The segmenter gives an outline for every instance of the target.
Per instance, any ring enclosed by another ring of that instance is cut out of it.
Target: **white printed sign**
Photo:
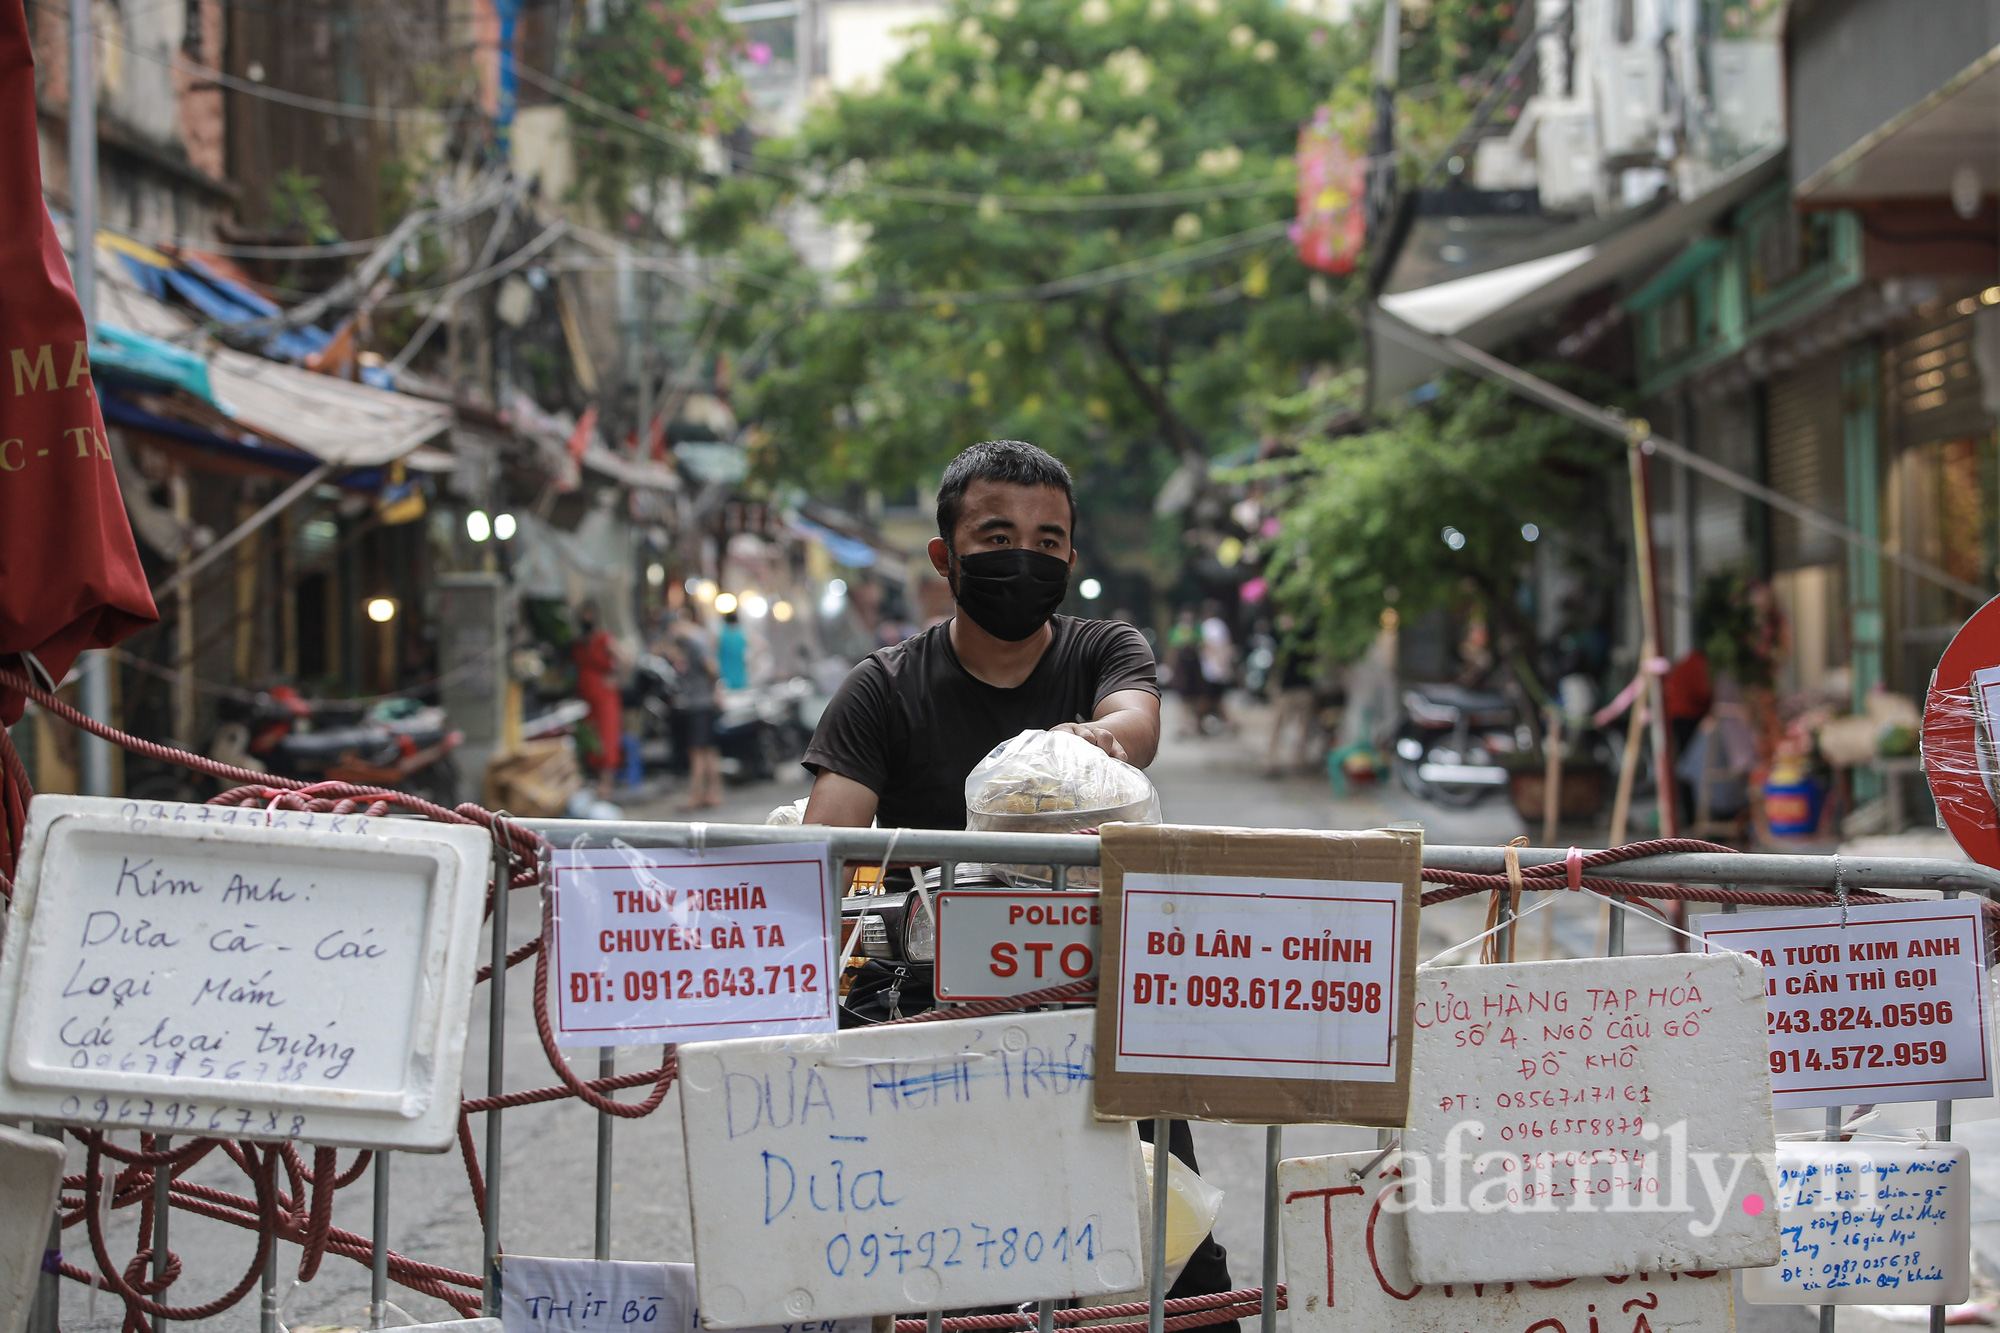
[[[954,889],[934,894],[938,917],[935,986],[938,999],[957,1002],[1009,997],[1097,976],[1101,917],[1098,894],[1019,890]]]
[[[453,1141],[466,1028],[491,848],[490,834],[479,826],[44,795],[31,804],[26,850],[0,957],[1,1116],[110,1128],[438,1151]]]
[[[1646,956],[1422,969],[1418,972],[1410,1114],[1402,1164],[1415,1208],[1407,1217],[1412,1275],[1425,1284],[1549,1279],[1746,1267],[1774,1262],[1779,1240],[1756,1155],[1774,1151],[1768,1073],[1763,1063],[1762,970],[1743,954]]]
[[[1729,1272],[1643,1273],[1559,1281],[1421,1285],[1409,1276],[1404,1209],[1410,1192],[1394,1159],[1364,1152],[1280,1162],[1279,1171],[1290,1318],[1297,1333],[1558,1333],[1732,1333],[1732,1292]],[[1366,1179],[1357,1174],[1372,1163],[1375,1169]]]
[[[1094,1014],[1083,1009],[855,1030],[833,1038],[760,1039],[682,1046],[680,1053],[684,1132],[703,1325],[718,1328],[1130,1292],[1142,1282],[1140,1219],[1143,1169],[1132,1124],[1095,1122],[1091,1109]]]
[[[1991,1096],[1994,1086],[1983,951],[1982,898],[1851,906],[1844,915],[1836,908],[1704,916],[1694,926],[1715,948],[1744,950],[1763,963],[1774,1104],[1779,1109]]]
[[[1128,872],[1124,877],[1121,942],[1123,990],[1118,999],[1116,1069],[1133,1072],[1387,1082],[1395,1081],[1395,1024],[1404,888],[1400,883],[1189,876]]]
[[[1906,1143],[1845,1143],[1781,1144],[1776,1155],[1778,1216],[1783,1245],[1778,1265],[1744,1272],[1745,1299],[1754,1304],[1851,1304],[1941,1306],[1969,1299],[1972,1184],[1968,1149],[1948,1142]]]
[[[693,1264],[561,1259],[504,1255],[499,1258],[502,1300],[500,1322],[505,1333],[693,1333],[700,1328]],[[771,1326],[755,1333],[869,1333],[870,1323],[864,1320],[821,1320]]]
[[[836,1030],[830,915],[834,908],[824,843],[769,845],[703,853],[661,848],[635,848],[621,844],[611,848],[560,850],[554,858],[556,1015],[559,1046],[661,1043]]]

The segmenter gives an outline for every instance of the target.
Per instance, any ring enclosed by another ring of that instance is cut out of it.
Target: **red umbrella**
[[[36,130],[33,60],[23,5],[0,3],[0,666],[33,676],[27,655],[51,678],[60,681],[81,651],[112,645],[158,619],[122,502],[89,369],[85,326],[68,267],[43,200]],[[1,758],[12,777],[0,782],[0,874],[11,874],[24,774],[10,749]],[[20,694],[0,688],[0,726],[18,722],[25,705]]]

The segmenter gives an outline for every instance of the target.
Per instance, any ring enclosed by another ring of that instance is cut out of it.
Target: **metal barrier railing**
[[[1951,898],[1965,893],[2000,903],[2000,873],[1982,866],[1920,858],[1748,854],[1683,844],[1695,848],[1647,854],[1651,844],[1589,855],[1588,877],[1610,894],[1629,884],[1634,898],[1714,900],[1728,913],[1740,904],[1830,905],[1871,889],[1938,891]],[[845,883],[847,865],[919,862],[941,866],[940,888],[951,889],[961,864],[1051,865],[1053,887],[1062,888],[1071,869],[1099,865],[1101,841],[1095,836],[620,821],[517,820],[558,848],[609,845],[698,849],[825,841],[837,883]],[[512,888],[500,873],[491,913],[487,1095],[465,1109],[486,1116],[484,1182],[478,1180],[469,1127],[462,1121],[462,1137],[484,1207],[481,1277],[483,1313],[498,1316],[497,1258],[501,1252],[505,1108],[539,1094],[506,1093],[507,970],[525,951],[508,949]],[[1495,890],[1500,921],[1511,936],[1507,848],[1432,845],[1422,851],[1426,881],[1447,885],[1424,895],[1430,903]],[[1282,1128],[1267,1126],[1264,1157],[1262,1285],[1209,1312],[1230,1319],[1255,1302],[1263,1333],[1273,1333],[1280,1306],[1277,1165],[1282,1153]],[[370,1327],[383,1326],[392,1272],[407,1285],[418,1268],[432,1275],[445,1272],[397,1259],[393,1269],[388,1239],[392,1155],[383,1151],[373,1156],[373,1225],[368,1245],[371,1274]],[[610,1257],[614,1115],[598,1111],[593,1253],[599,1260]],[[1516,854],[1528,891],[1560,890],[1578,874],[1576,850],[1522,848]],[[1147,1311],[1149,1333],[1163,1333],[1168,1315],[1164,1289],[1165,1227],[1154,1226]],[[277,1245],[269,1244],[262,1276],[262,1333],[279,1333]],[[601,1093],[671,1075],[671,1059],[662,1070],[616,1078],[611,1048],[603,1048],[594,1088]],[[153,1207],[156,1282],[167,1283],[166,1207]],[[32,1328],[55,1333],[55,1275],[46,1278]],[[925,1319],[929,1331],[996,1328],[991,1316],[947,1323],[940,1310]],[[1043,1302],[1031,1325],[1024,1315],[1019,1327],[1054,1333],[1058,1321],[1053,1303]],[[1608,954],[1625,953],[1624,912],[1611,912]],[[173,1169],[156,1171],[149,1194],[166,1203],[172,1187]],[[1158,1170],[1154,1182],[1154,1216],[1164,1216],[1168,1172]],[[1937,1103],[1937,1136],[1951,1136],[1952,1102]],[[1828,1111],[1829,1132],[1841,1132],[1840,1107]],[[1835,1307],[1823,1306],[1820,1326],[1831,1330]],[[1935,1308],[1931,1327],[1942,1331],[1944,1311]],[[1377,1145],[1389,1148],[1395,1131],[1383,1130]],[[1565,867],[1570,879],[1549,877],[1549,867]],[[356,1236],[343,1252],[360,1258]],[[469,1289],[471,1275],[447,1276]],[[1217,1306],[1217,1300],[1192,1302],[1190,1308]],[[1161,1121],[1155,1141],[1167,1141]]]

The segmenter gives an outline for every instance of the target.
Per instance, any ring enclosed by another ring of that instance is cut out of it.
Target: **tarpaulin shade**
[[[0,4],[0,359],[0,531],[0,665],[19,668],[21,654],[32,654],[51,677],[63,677],[80,651],[111,645],[158,619],[123,506],[88,363],[85,323],[42,193],[36,126],[34,71],[25,10],[19,4]],[[19,696],[0,689],[0,724],[18,721],[25,703]]]

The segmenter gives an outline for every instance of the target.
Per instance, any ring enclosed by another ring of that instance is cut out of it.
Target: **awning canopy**
[[[1977,174],[1982,190],[1991,191],[2000,174],[2000,46],[1989,51],[1927,97],[1880,125],[1795,186],[1796,198],[1821,207],[1886,199],[1941,198],[1952,195],[1955,174],[1969,167]]]
[[[228,349],[217,349],[210,359],[210,377],[217,397],[234,418],[256,432],[292,445],[320,459],[347,467],[378,466],[392,462],[449,430],[453,413],[448,405],[384,391]]]
[[[1450,334],[1477,348],[1492,350],[1524,335],[1581,296],[1612,283],[1629,290],[1732,209],[1783,175],[1784,148],[1776,145],[1744,160],[1698,197],[1640,211],[1627,226],[1597,242],[1467,277],[1381,297],[1369,311],[1371,360],[1369,394],[1372,406],[1392,401],[1454,363],[1418,340],[1379,336],[1385,321],[1425,334]]]

